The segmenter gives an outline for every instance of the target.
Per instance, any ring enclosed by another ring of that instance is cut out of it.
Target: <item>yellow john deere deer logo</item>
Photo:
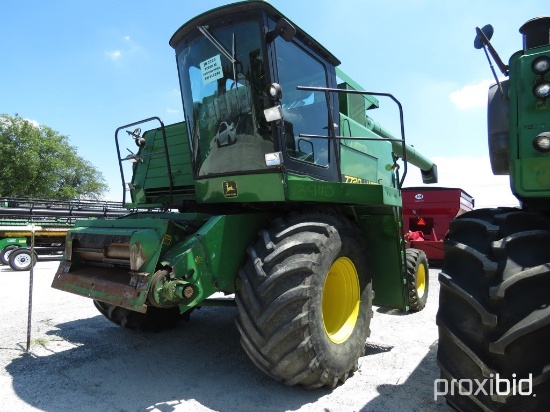
[[[224,181],[223,184],[223,193],[226,198],[230,198],[237,197],[238,195],[237,185],[235,181]]]

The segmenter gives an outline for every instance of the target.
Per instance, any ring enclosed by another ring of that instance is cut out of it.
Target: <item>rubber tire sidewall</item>
[[[32,257],[31,251],[26,248],[18,248],[18,250],[15,250],[10,253],[9,260],[9,264],[11,268],[16,271],[25,271],[30,270],[32,264],[33,268],[37,263],[38,257],[34,251],[34,260]],[[31,263],[23,267],[22,266],[18,266],[15,262],[18,257],[23,254],[28,255],[29,259],[31,259]]]
[[[236,300],[239,311],[236,321],[241,337],[241,344],[249,357],[260,370],[287,385],[300,385],[311,389],[323,386],[334,387],[340,382],[344,382],[357,368],[358,358],[363,355],[372,312],[372,287],[366,247],[358,226],[344,216],[309,212],[276,219],[269,230],[261,230],[258,235],[258,241],[248,249],[249,258],[239,273],[240,285],[237,289]],[[353,263],[358,274],[361,304],[353,330],[344,342],[337,344],[330,340],[323,323],[322,305],[325,282],[329,269],[335,260],[343,256],[349,258]]]
[[[330,369],[333,374],[340,376],[350,369],[350,365],[357,362],[358,358],[363,354],[366,340],[369,333],[369,327],[372,307],[369,303],[369,297],[371,293],[371,285],[364,251],[350,237],[343,237],[339,248],[331,249],[329,244],[328,250],[321,254],[321,258],[318,263],[318,272],[313,277],[311,285],[313,290],[317,291],[312,298],[309,319],[311,326],[311,334],[312,342],[319,360],[324,369]],[[351,335],[344,342],[337,344],[331,341],[327,334],[323,322],[322,305],[324,286],[331,266],[339,257],[347,257],[352,261],[357,272],[361,294],[361,302],[357,320]]]
[[[175,328],[180,321],[185,319],[189,321],[189,312],[180,315],[178,307],[166,308],[160,308],[149,305],[146,313],[137,312],[129,309],[113,305],[99,301],[93,300],[94,305],[99,312],[106,318],[113,323],[119,326],[127,329],[151,332],[161,332],[161,331]]]
[[[463,214],[450,223],[449,237],[445,242],[445,262],[439,277],[441,287],[438,313],[436,318],[439,330],[439,340],[437,358],[442,377],[450,386],[452,380],[468,379],[480,381],[498,374],[500,378],[508,381],[513,378],[524,379],[532,375],[534,396],[511,395],[506,401],[497,401],[481,391],[476,392],[473,397],[464,396],[457,392],[445,395],[449,404],[456,410],[527,411],[547,410],[550,399],[550,380],[545,367],[550,361],[548,346],[550,339],[550,330],[548,318],[550,276],[546,270],[535,276],[527,275],[531,269],[550,265],[547,252],[550,245],[550,219],[545,216],[510,208],[492,209],[479,209]],[[502,338],[504,346],[497,350],[497,344]],[[506,280],[517,279],[507,286]],[[496,295],[496,290],[501,290],[503,295]]]
[[[14,245],[9,245],[4,248],[0,253],[0,259],[1,263],[5,265],[9,265],[9,256],[12,252],[14,250],[20,248],[20,246]]]
[[[416,249],[406,249],[407,265],[407,272],[409,287],[409,294],[410,312],[417,312],[423,310],[426,305],[429,293],[429,266],[427,257],[423,251]],[[420,298],[418,297],[417,280],[419,268],[423,265],[425,269],[425,287],[423,296]],[[412,262],[412,258],[414,258],[414,263]]]

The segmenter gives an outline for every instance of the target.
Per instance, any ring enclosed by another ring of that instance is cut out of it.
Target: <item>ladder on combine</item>
[[[67,230],[73,226],[76,219],[111,218],[118,218],[126,215],[131,212],[118,202],[83,200],[62,200],[15,198],[0,198],[0,260],[2,264],[8,265],[14,270],[27,270],[40,259],[59,259],[63,252]]]

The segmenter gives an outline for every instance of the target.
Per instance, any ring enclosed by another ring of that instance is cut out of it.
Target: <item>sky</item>
[[[438,186],[462,188],[476,199],[476,207],[488,207],[518,205],[510,191],[508,176],[492,176],[488,157],[486,115],[487,89],[493,78],[483,51],[474,49],[475,27],[491,23],[496,31],[491,42],[504,61],[523,46],[519,27],[533,17],[548,15],[548,0],[460,0],[341,0],[270,0],[271,4],[322,44],[342,61],[341,69],[367,90],[391,93],[402,103],[407,142],[437,163],[440,179]],[[198,14],[228,3],[221,0],[160,0],[156,2],[137,0],[49,0],[3,1],[0,31],[0,114],[17,115],[67,135],[80,156],[86,159],[102,172],[109,186],[106,200],[122,200],[122,187],[114,139],[116,127],[157,115],[166,125],[184,120],[174,51],[168,44],[170,37],[183,24]],[[418,186],[421,182],[419,170],[411,166],[404,186]],[[394,133],[399,130],[398,123],[380,122]],[[379,121],[374,111],[368,115]]]

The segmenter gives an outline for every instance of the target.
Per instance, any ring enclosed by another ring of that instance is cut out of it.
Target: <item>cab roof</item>
[[[263,11],[273,18],[277,21],[282,18],[286,18],[296,29],[296,37],[310,47],[335,66],[338,66],[341,62],[323,46],[269,3],[261,0],[249,0],[239,2],[216,8],[201,14],[193,18],[180,27],[171,38],[169,42],[170,46],[175,49],[184,37],[194,30],[199,26],[204,25],[210,21],[235,13],[239,13],[257,10]]]

